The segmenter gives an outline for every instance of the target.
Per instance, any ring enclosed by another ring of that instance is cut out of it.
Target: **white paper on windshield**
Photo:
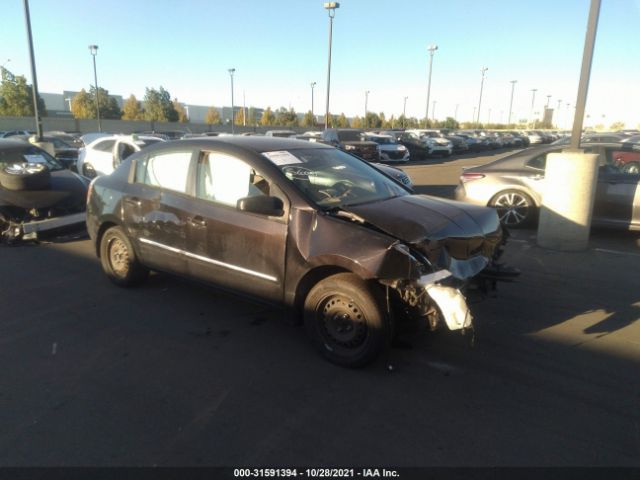
[[[39,164],[46,164],[47,162],[45,158],[42,155],[38,154],[25,155],[22,156],[27,160],[28,163]]]
[[[298,164],[304,162],[287,151],[274,151],[272,152],[265,152],[262,154],[276,165],[280,166],[292,164]]]

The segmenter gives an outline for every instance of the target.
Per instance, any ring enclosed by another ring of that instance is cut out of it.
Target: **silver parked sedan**
[[[518,227],[530,222],[536,215],[542,199],[542,190],[547,154],[562,152],[563,146],[548,146],[527,149],[484,165],[464,170],[460,178],[460,182],[455,192],[455,199],[479,205],[486,205],[495,207],[502,223],[510,227]],[[640,147],[622,143],[591,143],[583,146],[585,153],[599,153],[599,173],[593,215],[593,224],[632,230],[640,230],[640,174],[636,171],[624,167],[630,156],[640,156]]]

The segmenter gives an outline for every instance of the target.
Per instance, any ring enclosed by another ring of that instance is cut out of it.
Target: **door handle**
[[[199,226],[203,227],[207,225],[207,224],[206,220],[202,217],[198,215],[197,215],[193,217],[189,217],[187,220],[188,222],[195,226]]]
[[[135,197],[129,197],[125,198],[125,202],[137,206],[141,206],[142,202],[140,198],[133,196]]]

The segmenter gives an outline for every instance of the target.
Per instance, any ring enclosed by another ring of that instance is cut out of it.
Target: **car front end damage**
[[[488,292],[495,290],[498,281],[512,281],[519,275],[519,271],[500,262],[509,234],[500,224],[494,209],[416,195],[391,200],[388,207],[397,213],[393,216],[375,216],[380,209],[375,210],[364,207],[351,210],[375,229],[395,237],[396,241],[387,248],[386,257],[379,265],[374,278],[386,288],[389,314],[394,317],[425,322],[432,331],[444,326],[451,330],[467,331],[473,329],[473,317],[466,301],[468,295],[486,296]],[[417,217],[418,211],[423,216]]]
[[[491,290],[495,290],[498,281],[512,281],[520,273],[515,269],[507,267],[499,262],[508,235],[501,228],[489,235],[482,237],[444,239],[439,241],[426,241],[416,245],[407,246],[402,243],[395,244],[392,248],[405,254],[414,265],[408,278],[379,278],[379,282],[388,289],[389,303],[389,313],[395,317],[400,316],[410,320],[418,320],[425,323],[431,331],[446,327],[449,331],[459,330],[464,334],[474,328],[473,316],[467,302],[467,297],[471,292],[476,292],[483,296]]]

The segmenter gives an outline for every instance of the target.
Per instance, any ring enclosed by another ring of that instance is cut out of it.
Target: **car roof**
[[[183,139],[171,142],[166,142],[160,145],[166,146],[186,143],[203,148],[231,145],[259,153],[282,150],[291,150],[305,148],[334,148],[325,144],[305,141],[292,138],[280,137],[252,136],[229,136],[219,137],[207,137]],[[155,145],[155,149],[163,147]]]
[[[480,166],[473,167],[474,170],[480,171],[486,168],[488,169],[497,168],[512,168],[524,165],[525,161],[535,156],[555,150],[567,148],[567,145],[554,145],[550,144],[526,149],[501,158]],[[600,147],[620,148],[622,150],[630,150],[628,146],[624,147],[624,143],[598,142],[595,142],[582,145],[587,148]]]
[[[33,146],[33,145],[23,140],[14,139],[10,139],[0,138],[0,149],[6,150],[13,149],[17,149],[22,148],[26,146]]]

